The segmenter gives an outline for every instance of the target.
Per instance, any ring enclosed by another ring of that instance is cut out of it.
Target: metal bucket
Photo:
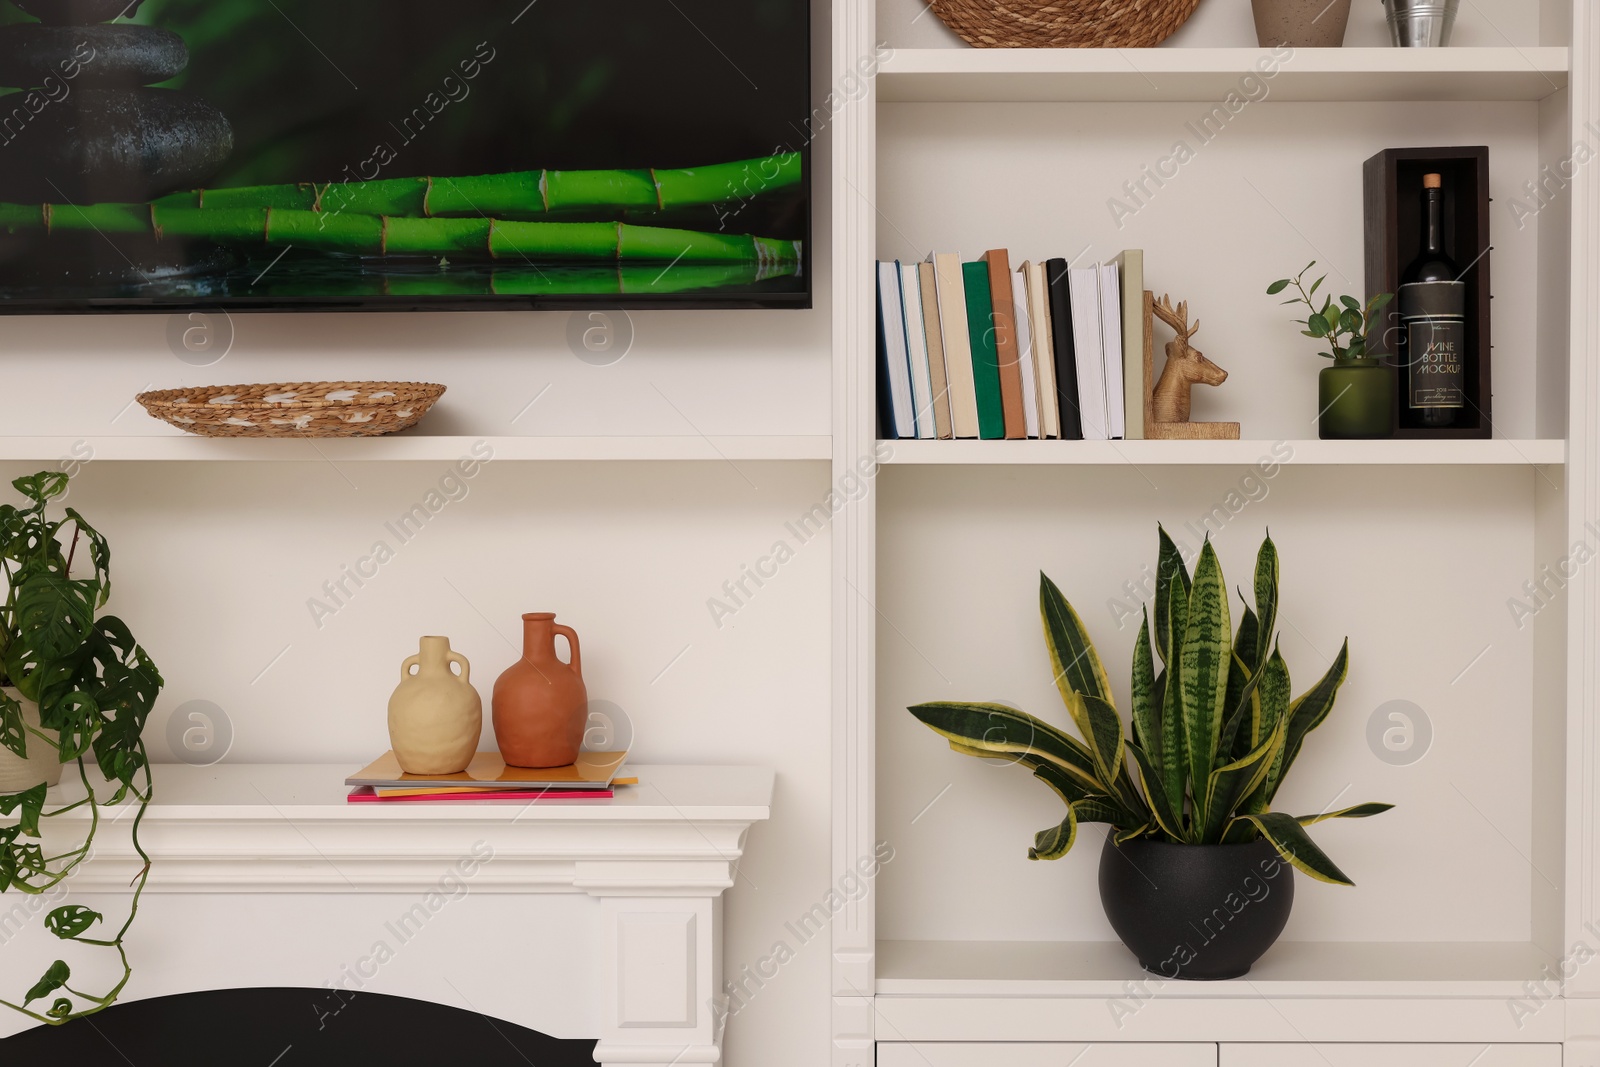
[[[1459,0],[1383,0],[1392,43],[1398,47],[1439,47],[1448,45],[1456,16]]]

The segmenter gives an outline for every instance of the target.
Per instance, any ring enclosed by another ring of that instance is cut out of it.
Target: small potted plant
[[[58,959],[17,1002],[0,999],[0,1003],[42,1023],[57,1024],[102,1010],[116,1001],[132,973],[124,943],[149,873],[148,859],[139,844],[139,825],[153,790],[141,732],[163,684],[159,671],[119,618],[98,614],[109,598],[109,543],[71,507],[58,520],[47,514],[48,505],[67,490],[67,474],[43,472],[11,482],[27,501],[26,507],[0,506],[0,574],[6,589],[0,608],[0,762],[0,893],[43,894],[61,885],[92,852],[101,806],[133,798],[139,806],[132,820],[132,846],[145,863],[136,879],[127,918],[115,929],[94,929],[106,917],[82,904],[63,904],[46,913],[44,928],[62,940],[115,952],[122,973],[106,992],[96,995],[72,987],[69,964]],[[47,855],[41,841],[41,822],[79,807],[92,814],[85,840]],[[47,791],[65,764],[75,767],[80,796],[47,809]]]
[[[1318,408],[1319,437],[1323,439],[1355,439],[1392,437],[1395,427],[1396,378],[1392,368],[1382,365],[1378,357],[1369,355],[1367,339],[1373,323],[1394,297],[1391,293],[1376,294],[1364,305],[1354,296],[1327,297],[1319,307],[1313,300],[1326,275],[1317,278],[1307,289],[1302,280],[1315,264],[1314,260],[1294,277],[1275,281],[1265,291],[1276,296],[1292,285],[1298,294],[1282,303],[1303,305],[1309,310],[1306,319],[1299,319],[1302,335],[1327,342],[1328,349],[1318,353],[1334,362],[1319,373]]]
[[[1078,616],[1052,580],[1041,574],[1040,607],[1052,674],[1080,737],[1076,738],[1037,718],[1000,704],[933,702],[907,709],[962,754],[1020,764],[1060,795],[1068,812],[1060,824],[1036,833],[1028,858],[1054,860],[1069,852],[1084,821],[1110,824],[1099,866],[1099,894],[1112,927],[1145,969],[1166,978],[1221,979],[1241,976],[1273,944],[1287,921],[1293,897],[1293,869],[1326,883],[1354,884],[1310,838],[1304,827],[1326,819],[1373,816],[1392,806],[1375,802],[1298,817],[1272,810],[1273,800],[1309,732],[1326,720],[1347,670],[1347,641],[1325,674],[1299,697],[1292,698],[1289,669],[1277,647],[1278,557],[1270,536],[1260,546],[1254,579],[1254,608],[1245,603],[1236,630],[1231,624],[1225,580],[1209,539],[1199,555],[1192,580],[1177,547],[1161,529],[1153,631],[1147,614],[1136,641],[1132,663],[1131,728],[1126,737],[1103,665]]]

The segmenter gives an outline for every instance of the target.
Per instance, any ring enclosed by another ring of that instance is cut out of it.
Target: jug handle
[[[412,677],[412,667],[420,668],[420,655],[413,655],[405,660],[402,664],[402,680],[408,679]]]
[[[569,645],[570,655],[570,661],[568,665],[573,671],[581,675],[581,657],[578,636],[573,628],[559,624],[555,624],[552,629],[556,634],[565,637]]]
[[[464,682],[470,684],[470,664],[466,657],[456,651],[452,651],[447,654],[447,662],[458,664],[460,668],[460,679]]]

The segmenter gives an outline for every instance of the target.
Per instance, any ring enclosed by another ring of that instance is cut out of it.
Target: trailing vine
[[[90,937],[105,915],[80,904],[62,904],[45,915],[45,928],[60,940],[115,951],[122,972],[106,992],[94,993],[73,987],[70,965],[57,959],[17,1002],[0,998],[0,1004],[51,1026],[96,1013],[115,1003],[133,974],[125,943],[149,876],[150,862],[138,834],[154,790],[141,732],[163,684],[160,672],[120,618],[96,614],[110,598],[110,550],[105,538],[70,507],[61,520],[48,517],[48,505],[66,492],[68,476],[44,471],[10,483],[28,502],[27,506],[0,505],[0,576],[7,592],[0,610],[0,685],[10,686],[38,708],[38,726],[26,721],[22,701],[0,689],[0,745],[24,759],[34,745],[48,745],[62,764],[75,764],[83,795],[46,811],[47,787],[41,782],[18,792],[0,793],[0,867],[0,891],[40,895],[62,885],[92,854],[101,821],[101,806],[137,801],[130,837],[140,864],[126,918],[111,936]],[[81,842],[57,854],[45,855],[44,832],[51,820],[82,807],[89,811],[88,828]],[[72,577],[80,543],[86,544],[91,576]],[[37,1010],[32,1005],[49,997],[51,1006]]]

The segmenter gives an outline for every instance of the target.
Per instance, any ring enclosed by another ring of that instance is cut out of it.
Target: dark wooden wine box
[[[1465,377],[1466,403],[1457,426],[1426,430],[1410,420],[1402,399],[1406,392],[1406,369],[1399,366],[1400,386],[1396,391],[1396,438],[1490,438],[1493,434],[1491,407],[1491,249],[1488,150],[1486,146],[1400,148],[1383,150],[1364,162],[1365,286],[1367,297],[1397,290],[1403,270],[1421,251],[1423,174],[1440,173],[1444,190],[1443,225],[1446,253],[1462,270],[1466,282],[1465,339],[1468,358]],[[1369,350],[1389,362],[1400,327],[1396,304],[1392,302],[1369,338]]]

